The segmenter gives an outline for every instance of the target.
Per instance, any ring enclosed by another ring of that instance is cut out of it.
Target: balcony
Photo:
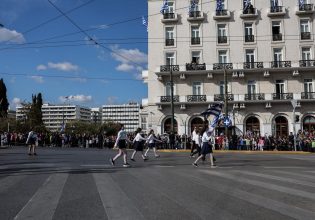
[[[293,93],[273,93],[273,100],[289,100],[293,99]]]
[[[186,63],[186,71],[195,71],[202,70],[206,70],[206,65],[205,63],[201,64],[193,63]]]
[[[204,19],[203,12],[199,11],[193,11],[189,12],[189,17],[186,19],[191,22],[196,21],[203,21]]]
[[[272,8],[271,6],[267,14],[268,18],[269,17],[284,16],[286,13],[285,8],[282,6],[273,6]]]
[[[252,7],[250,7],[246,9],[243,9],[242,14],[240,16],[241,18],[246,19],[253,19],[258,17],[257,9]]]
[[[299,60],[299,66],[302,67],[315,67],[315,60]]]
[[[192,37],[191,40],[191,45],[200,45],[200,37]]]
[[[207,95],[188,95],[187,98],[187,102],[205,102],[207,101],[206,96]]]
[[[171,96],[161,96],[160,99],[161,104],[162,103],[166,103],[171,102]],[[173,98],[173,102],[179,102],[179,96],[178,95],[174,95]]]
[[[227,43],[227,36],[218,36],[218,41],[219,45],[221,43]]]
[[[296,12],[296,15],[310,15],[314,13],[314,8],[313,4],[302,4],[301,6],[300,4]]]
[[[254,101],[265,100],[265,94],[261,93],[256,93],[258,94],[245,94],[245,101]]]
[[[217,70],[228,69],[233,69],[233,64],[231,63],[214,63],[213,66],[213,70]]]
[[[315,99],[315,92],[302,92],[301,95],[301,99]]]
[[[215,94],[214,97],[214,101],[224,101],[224,99],[225,95],[223,94]],[[234,101],[234,97],[233,94],[227,94],[227,100],[230,101]]]
[[[291,61],[272,61],[271,64],[271,68],[280,68],[287,67],[291,67]]]
[[[179,71],[179,65],[164,65],[160,66],[160,72],[170,72],[172,70],[174,72]]]
[[[264,68],[263,66],[263,62],[244,62],[243,65],[243,69],[253,69],[260,68]]]
[[[255,40],[255,36],[253,35],[245,35],[245,42],[254,42]]]
[[[216,10],[214,15],[213,18],[214,20],[227,19],[231,18],[231,16],[230,11],[223,9],[221,10]]]
[[[282,34],[281,33],[279,34],[273,34],[273,39],[271,40],[276,41],[282,41]]]
[[[177,14],[176,14],[172,12],[167,12],[169,13],[164,13],[163,16],[162,21],[161,19],[162,23],[168,23],[177,22],[178,20]]]
[[[309,32],[301,32],[301,40],[310,40],[311,38],[311,33]]]
[[[175,42],[174,44],[174,39],[165,39],[165,46],[174,46]]]

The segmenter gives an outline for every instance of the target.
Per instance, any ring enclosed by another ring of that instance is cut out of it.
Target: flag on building
[[[204,116],[204,117],[208,117],[209,115],[213,115],[218,117],[221,113],[223,104],[221,103],[217,104],[215,104],[211,106],[205,111],[200,114]]]
[[[247,13],[246,12],[249,8],[251,4],[251,1],[249,0],[245,0],[244,4],[243,13]]]
[[[222,0],[217,0],[217,4],[216,9],[218,11],[222,11],[223,9],[223,7]]]
[[[148,23],[145,19],[143,15],[142,17],[142,24],[146,27],[147,33],[148,31]]]
[[[163,3],[163,4],[160,11],[163,15],[165,11],[169,9],[168,2],[168,0],[164,0]]]
[[[189,13],[190,13],[196,10],[196,6],[197,6],[196,0],[192,0],[190,5],[189,8]]]

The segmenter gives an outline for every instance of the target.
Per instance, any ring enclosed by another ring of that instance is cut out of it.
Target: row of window
[[[284,80],[276,80],[275,83],[275,92],[278,94],[286,93],[287,91],[286,85],[286,81]],[[203,95],[203,83],[199,81],[197,81],[192,83],[192,95]],[[255,80],[249,80],[247,83],[247,94],[255,94],[259,93],[257,83]],[[313,93],[315,92],[314,87],[314,81],[311,79],[304,79],[304,93]],[[166,83],[165,92],[166,96],[171,96],[171,84],[172,83],[168,82]],[[224,81],[220,81],[219,86],[219,93],[224,95],[225,91]],[[228,92],[231,93],[231,86],[232,85],[228,84]]]
[[[285,52],[284,48],[280,47],[281,48],[272,48],[273,57],[272,68],[285,67],[291,67],[291,61],[285,61]],[[306,67],[315,66],[315,63],[313,59],[313,54],[311,45],[306,47],[302,47],[300,53],[301,60],[300,61],[300,67]],[[249,65],[243,67],[249,69],[252,68],[256,68],[258,59],[257,58],[257,52],[255,48],[250,49],[245,49],[244,56],[244,62]],[[229,50],[225,49],[217,49],[217,59],[219,64],[224,64],[231,63],[229,56]],[[195,63],[197,64],[202,63],[202,50],[191,50],[191,63]],[[176,52],[165,52],[165,65],[176,65]],[[263,66],[259,67],[263,69]]]

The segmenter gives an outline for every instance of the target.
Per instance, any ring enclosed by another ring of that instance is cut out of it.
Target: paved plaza
[[[52,219],[56,220],[69,219],[164,219],[208,219],[256,219],[280,220],[299,219],[315,219],[315,154],[269,153],[255,152],[251,153],[239,152],[216,152],[218,168],[211,168],[208,161],[199,164],[197,168],[192,166],[193,159],[185,152],[161,152],[161,158],[150,157],[145,163],[138,154],[135,162],[131,162],[132,168],[122,168],[122,160],[118,160],[115,167],[109,166],[109,158],[114,155],[116,151],[104,149],[58,148],[38,148],[38,156],[28,156],[26,147],[0,149],[0,207],[1,219]]]

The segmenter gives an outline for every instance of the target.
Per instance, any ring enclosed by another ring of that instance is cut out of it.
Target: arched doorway
[[[277,137],[289,136],[288,135],[288,123],[287,119],[283,116],[278,116],[275,120],[276,136]]]
[[[164,125],[164,133],[170,133],[172,129],[171,124],[171,118],[169,118],[165,120]],[[176,119],[174,119],[174,132],[177,133],[178,131],[178,127]]]
[[[313,116],[308,116],[304,118],[303,123],[303,130],[306,131],[306,130],[309,131],[314,131],[315,129],[315,117]]]
[[[197,117],[193,119],[192,119],[191,123],[190,132],[191,132],[193,131],[195,127],[200,131],[202,130],[204,123],[203,119],[202,119],[198,117]]]
[[[260,123],[258,118],[254,116],[249,117],[246,121],[246,132],[248,131],[252,133],[253,134],[260,135]]]

